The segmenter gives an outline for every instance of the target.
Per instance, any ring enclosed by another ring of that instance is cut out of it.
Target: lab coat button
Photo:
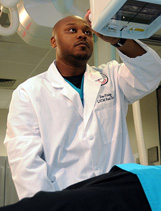
[[[91,135],[89,136],[89,140],[93,140],[94,137]]]
[[[56,177],[54,175],[51,180],[51,183],[54,183],[56,179]]]

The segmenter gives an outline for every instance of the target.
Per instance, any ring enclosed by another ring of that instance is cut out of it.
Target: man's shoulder
[[[39,89],[41,89],[39,88],[43,85],[43,81],[44,81],[46,77],[47,71],[46,71],[42,73],[41,73],[30,78],[26,80],[19,85],[18,86],[15,91],[18,90],[26,90],[26,92],[30,92],[32,93]]]
[[[23,82],[21,85],[25,85],[30,84],[36,85],[40,83],[41,83],[42,80],[46,78],[47,71],[46,71],[42,73],[41,73],[30,78]]]
[[[106,63],[104,63],[98,66],[88,66],[91,68],[91,72],[100,72],[101,73],[106,72],[112,70],[116,67],[118,67],[119,63],[117,61],[113,60],[111,61],[110,61]]]

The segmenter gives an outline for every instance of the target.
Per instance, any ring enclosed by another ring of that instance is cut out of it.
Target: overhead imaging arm
[[[10,26],[8,27],[7,28],[0,25],[0,35],[5,36],[9,36],[13,34],[17,31],[19,24],[19,17],[17,7],[17,3],[18,5],[19,0],[0,0],[0,4],[4,7],[8,8],[10,13]]]

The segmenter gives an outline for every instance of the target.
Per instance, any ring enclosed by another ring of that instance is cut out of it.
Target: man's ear
[[[50,40],[50,41],[52,48],[56,48],[56,41],[54,36],[52,36]]]

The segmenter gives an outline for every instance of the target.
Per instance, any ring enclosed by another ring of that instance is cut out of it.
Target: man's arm
[[[119,52],[120,51],[127,56],[131,58],[136,58],[137,56],[141,56],[147,52],[138,44],[138,43],[133,40],[127,39],[124,45],[120,47],[118,47]],[[110,43],[110,44],[114,44],[117,43],[119,39],[115,38],[113,38],[113,39]],[[115,43],[114,42],[115,40]]]
[[[54,191],[53,185],[49,179],[47,173],[47,165],[42,157],[43,153],[43,148],[42,143],[41,136],[38,125],[36,116],[28,95],[24,89],[20,86],[14,91],[10,106],[7,124],[7,130],[6,134],[5,143],[7,150],[9,162],[11,168],[12,176],[18,195],[19,199],[26,197],[31,197],[37,192],[41,190],[48,191]]]
[[[117,74],[119,86],[128,102],[128,103],[132,103],[137,100],[140,99],[151,92],[155,90],[158,86],[161,80],[161,60],[159,56],[158,56],[156,52],[146,45],[138,40],[133,40],[127,39],[125,43],[121,47],[117,47],[118,51],[120,57],[123,62],[118,66],[113,60],[113,69],[114,69],[118,71],[112,71]],[[100,34],[96,32],[93,32],[100,38],[106,42],[108,42],[113,45],[117,43],[120,38],[117,38],[105,36]],[[89,19],[90,10],[85,14],[85,19],[88,25],[91,26],[91,23]]]

